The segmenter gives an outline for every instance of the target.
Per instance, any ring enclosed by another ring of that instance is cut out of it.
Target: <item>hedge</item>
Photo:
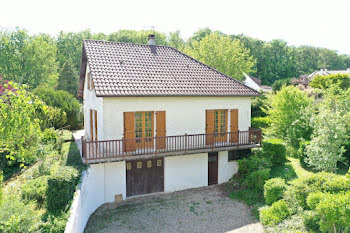
[[[261,128],[267,128],[270,124],[270,119],[267,117],[255,117],[251,119],[251,124],[252,128],[260,129]]]
[[[251,173],[247,176],[243,183],[245,185],[249,188],[261,192],[259,191],[263,191],[264,186],[265,182],[269,179],[271,169],[267,168],[266,169],[258,170]]]
[[[266,182],[264,186],[264,195],[265,201],[267,204],[271,204],[277,201],[278,200],[283,198],[283,193],[286,189],[286,184],[284,179],[280,178],[274,178],[267,181]]]
[[[267,140],[263,140],[262,145],[263,151],[263,155],[266,157],[270,158],[270,159],[272,162],[273,166],[277,166],[282,165],[286,162],[286,149],[283,141],[279,139],[265,139]]]
[[[280,200],[276,202],[272,205],[273,206],[262,208],[260,211],[260,221],[261,221],[263,225],[270,225],[270,226],[278,224],[291,215],[291,213],[286,202],[284,200]]]
[[[47,209],[50,213],[57,214],[64,210],[65,210],[67,204],[72,200],[77,182],[78,177],[78,173],[77,169],[71,167],[65,166],[61,166],[48,178],[48,187],[46,192],[47,200]]]

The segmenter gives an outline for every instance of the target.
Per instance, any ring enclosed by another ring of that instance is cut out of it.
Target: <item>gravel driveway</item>
[[[245,204],[230,199],[224,194],[222,185],[213,186],[170,193],[153,194],[146,196],[131,198],[119,204],[105,204],[96,210],[89,220],[85,230],[86,233],[99,232],[118,232],[122,233],[137,232],[165,232],[173,233],[188,232],[192,233],[199,232],[208,232],[212,233],[219,232],[241,233],[254,232],[263,232],[261,224],[256,220],[252,216],[249,209]]]

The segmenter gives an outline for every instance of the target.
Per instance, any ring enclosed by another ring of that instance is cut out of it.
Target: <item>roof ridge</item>
[[[162,47],[173,48],[173,47],[165,45],[157,45],[141,44],[134,43],[124,42],[111,41],[103,40],[88,39],[84,39],[83,41],[85,44],[85,41],[102,42],[110,43],[115,44],[120,44],[131,45],[144,46],[148,47],[151,46],[158,47]]]

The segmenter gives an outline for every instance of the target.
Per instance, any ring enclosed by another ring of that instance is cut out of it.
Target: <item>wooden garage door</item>
[[[141,160],[131,161],[126,162],[126,170],[127,192],[127,196],[132,196],[156,192],[164,192],[164,166],[163,162],[164,162],[163,158],[158,159]]]

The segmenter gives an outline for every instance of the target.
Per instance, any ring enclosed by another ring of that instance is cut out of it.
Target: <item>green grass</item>
[[[74,141],[74,138],[72,132],[68,130],[61,130],[60,132],[62,140],[65,142],[72,141]]]

